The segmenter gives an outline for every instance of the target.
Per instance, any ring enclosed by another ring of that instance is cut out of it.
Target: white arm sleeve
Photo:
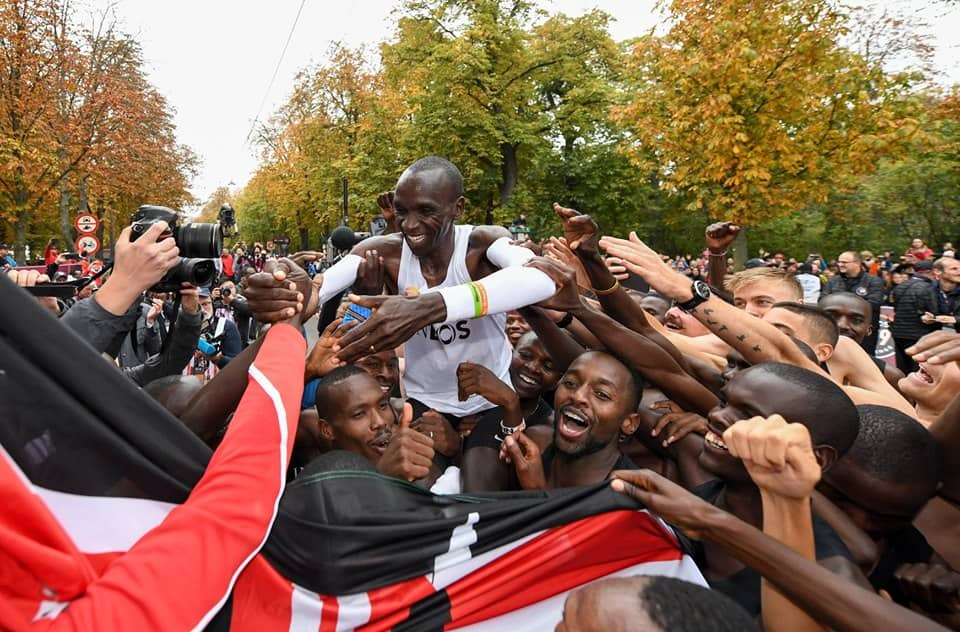
[[[535,256],[529,249],[511,245],[508,238],[499,238],[487,249],[487,257],[493,263],[503,268],[476,282],[484,287],[487,298],[487,314],[497,314],[527,306],[553,296],[556,292],[556,287],[552,279],[543,272],[521,265]],[[445,288],[439,291],[445,302],[447,314],[446,322],[476,318],[473,294],[467,283],[457,286]]]
[[[510,243],[510,239],[506,237],[501,237],[492,243],[488,248],[486,252],[486,258],[499,268],[504,269],[513,266],[519,266],[534,258],[534,254],[530,249],[514,245]]]
[[[319,294],[319,304],[322,305],[333,297],[337,296],[354,283],[356,279],[359,266],[364,258],[353,254],[347,254],[338,262],[323,272],[323,282]]]

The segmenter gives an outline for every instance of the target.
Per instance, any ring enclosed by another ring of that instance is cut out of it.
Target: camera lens
[[[212,258],[219,257],[222,249],[222,230],[219,223],[192,223],[181,226],[177,238],[177,244],[183,257],[190,258]]]
[[[199,286],[210,286],[214,280],[216,269],[213,261],[209,259],[189,258],[181,257],[176,265],[169,270],[162,281],[163,285],[177,290],[184,282]]]

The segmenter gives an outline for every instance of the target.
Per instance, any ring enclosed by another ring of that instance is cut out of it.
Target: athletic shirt
[[[457,366],[467,361],[486,367],[507,385],[511,385],[509,368],[512,356],[511,347],[505,332],[506,314],[495,314],[476,319],[430,325],[418,332],[404,344],[405,368],[402,377],[406,395],[439,412],[460,416],[470,415],[495,407],[491,402],[474,394],[462,403],[458,397]],[[455,244],[444,281],[435,287],[428,287],[422,273],[419,260],[403,240],[398,279],[398,289],[401,294],[411,293],[411,289],[422,294],[470,282],[471,278],[465,262],[472,225],[459,225],[455,227]]]

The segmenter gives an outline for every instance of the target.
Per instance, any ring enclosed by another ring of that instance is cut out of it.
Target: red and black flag
[[[229,626],[237,630],[332,630],[553,629],[567,591],[610,574],[665,574],[703,582],[668,527],[605,486],[532,493],[436,496],[404,482],[380,476],[352,456],[333,452],[312,465],[280,495],[302,386],[303,341],[292,327],[273,328],[250,372],[250,384],[224,442],[215,456],[177,421],[8,280],[0,278],[0,444],[0,628],[69,627],[191,629]],[[90,608],[92,597],[121,604],[104,613]],[[204,475],[205,471],[228,471],[231,484]],[[222,522],[216,529],[203,530],[212,515]],[[161,568],[173,561],[177,573],[165,575]],[[269,474],[256,490],[246,484]]]

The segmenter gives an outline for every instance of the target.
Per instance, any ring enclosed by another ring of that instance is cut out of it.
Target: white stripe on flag
[[[317,632],[320,628],[322,617],[322,608],[323,602],[319,599],[317,594],[306,590],[294,583],[291,598],[291,620],[289,632]]]
[[[454,567],[467,561],[471,558],[472,554],[469,547],[477,542],[478,536],[473,526],[479,521],[479,512],[470,512],[467,517],[465,523],[457,527],[452,531],[448,551],[434,558],[434,572],[435,576],[445,569]],[[458,573],[461,577],[463,573]]]
[[[514,632],[533,632],[554,630],[563,617],[563,606],[568,595],[578,588],[564,592],[512,612],[468,626],[456,629],[472,632],[500,632],[507,630]],[[595,581],[614,577],[651,576],[668,576],[705,586],[707,585],[696,565],[689,556],[684,555],[682,560],[647,562],[632,566],[610,574]]]
[[[278,486],[276,494],[272,501],[272,515],[259,544],[235,570],[219,602],[204,615],[192,630],[202,630],[218,612],[229,597],[241,572],[258,553],[267,540],[276,517],[286,481],[288,428],[285,406],[280,393],[267,376],[261,372],[254,363],[248,370],[248,374],[262,389],[270,399],[274,407],[280,438],[278,449],[278,468],[276,472]]]
[[[336,629],[337,632],[346,632],[353,630],[357,627],[368,623],[371,615],[371,606],[368,593],[360,593],[351,595],[337,597],[339,607],[338,612],[338,619]]]
[[[139,498],[91,496],[67,493],[43,488],[32,483],[6,451],[0,447],[0,451],[12,470],[20,477],[24,485],[42,501],[82,553],[95,554],[127,551],[145,534],[160,524],[177,505],[160,501]]]

